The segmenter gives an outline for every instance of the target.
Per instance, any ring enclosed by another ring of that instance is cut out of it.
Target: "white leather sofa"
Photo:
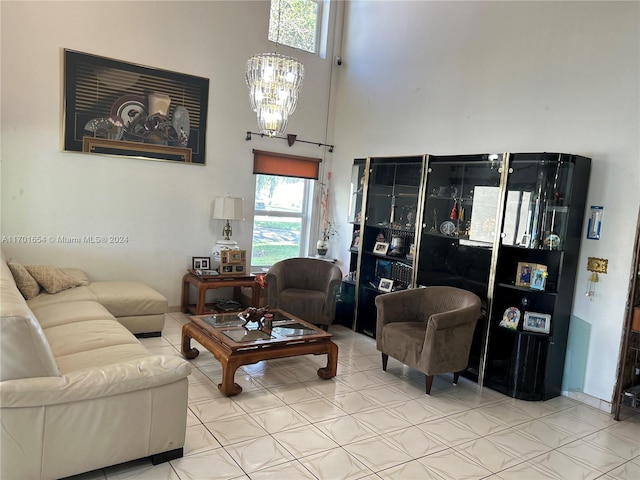
[[[0,270],[0,476],[4,480],[61,478],[148,456],[155,463],[181,457],[185,439],[189,364],[178,355],[153,355],[132,334],[155,334],[162,325],[144,316],[161,295],[146,286],[129,282],[103,282],[80,285],[54,294],[40,293],[27,302],[19,289],[3,255]]]

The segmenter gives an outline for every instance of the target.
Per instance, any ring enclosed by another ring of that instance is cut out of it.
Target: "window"
[[[253,268],[267,268],[281,260],[305,255],[307,249],[309,200],[312,187],[312,180],[274,175],[256,174],[256,185],[252,253],[251,264]]]
[[[313,53],[318,53],[318,42],[321,13],[321,0],[271,0],[269,31],[268,39],[274,42]]]

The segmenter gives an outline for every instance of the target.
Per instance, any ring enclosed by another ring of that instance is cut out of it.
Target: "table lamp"
[[[212,218],[225,221],[222,231],[223,238],[217,241],[212,250],[213,261],[219,263],[221,250],[238,249],[238,243],[230,238],[232,234],[231,220],[244,220],[243,209],[243,199],[229,196],[224,197],[215,197]]]

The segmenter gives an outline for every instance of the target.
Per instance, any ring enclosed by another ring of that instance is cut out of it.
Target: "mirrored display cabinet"
[[[501,213],[502,181],[505,160],[504,155],[485,155],[429,157],[425,199],[422,220],[422,234],[419,240],[419,255],[417,277],[417,285],[429,286],[438,285],[453,286],[474,292],[481,298],[483,316],[477,323],[466,376],[478,380],[488,316],[490,283],[497,227]]]
[[[556,153],[508,153],[446,156],[375,157],[353,161],[349,220],[353,225],[353,239],[350,251],[350,272],[343,284],[343,292],[351,291],[352,326],[356,331],[375,337],[376,312],[374,300],[377,295],[400,289],[439,285],[451,285],[477,293],[483,303],[482,316],[477,325],[468,367],[462,374],[510,396],[530,400],[548,399],[560,394],[570,315],[572,305],[591,160],[577,155]]]

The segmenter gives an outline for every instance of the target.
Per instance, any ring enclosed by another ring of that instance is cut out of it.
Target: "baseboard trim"
[[[584,393],[582,392],[571,392],[565,391],[561,394],[567,397],[573,399],[597,409],[609,414],[613,413],[613,407],[612,403]]]

